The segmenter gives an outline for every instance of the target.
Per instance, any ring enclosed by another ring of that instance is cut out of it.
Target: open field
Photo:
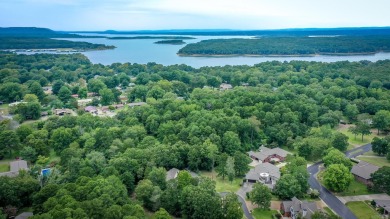
[[[238,191],[241,186],[240,184],[242,183],[242,178],[238,178],[236,177],[231,183],[226,176],[224,180],[223,181],[222,177],[218,177],[216,172],[209,172],[203,171],[199,174],[202,176],[208,177],[212,179],[216,182],[216,191],[219,192],[234,192]]]
[[[356,201],[358,202],[350,202],[346,203],[346,206],[355,214],[358,219],[379,219],[381,218],[379,214],[370,206],[366,203],[361,201]]]
[[[348,138],[349,145],[348,150],[352,149],[356,147],[370,143],[374,137],[378,136],[375,130],[371,130],[372,133],[369,135],[365,135],[362,142],[362,138],[361,135],[357,135],[356,138],[354,134],[348,131],[348,128],[352,125],[343,125],[341,123],[337,129],[337,131],[342,133],[346,135],[349,139]]]

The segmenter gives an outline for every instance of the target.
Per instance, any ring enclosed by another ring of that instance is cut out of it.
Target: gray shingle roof
[[[269,163],[263,163],[259,164],[252,169],[246,174],[245,179],[250,180],[258,180],[260,175],[260,173],[267,173],[272,177],[279,179],[280,177],[280,172],[279,168]]]
[[[290,212],[290,207],[292,206],[294,210],[295,213],[300,213],[302,216],[304,210],[306,213],[304,217],[302,218],[306,218],[309,219],[314,212],[319,210],[318,209],[316,203],[314,202],[300,201],[298,198],[294,197],[293,197],[291,201],[283,201],[284,211],[286,212]]]
[[[166,179],[167,181],[173,179],[175,179],[176,178],[178,173],[179,173],[179,170],[175,168],[173,168],[168,171],[167,172]]]
[[[376,205],[381,207],[385,209],[385,210],[390,212],[390,200],[379,200],[375,199],[374,202],[375,200]]]
[[[360,162],[352,167],[351,172],[352,174],[356,175],[365,179],[371,179],[371,174],[375,172],[379,169],[379,167],[363,161],[360,161]]]

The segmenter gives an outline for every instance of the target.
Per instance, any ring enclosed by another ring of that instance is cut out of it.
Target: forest
[[[114,49],[114,46],[109,46],[102,44],[96,44],[85,42],[77,42],[65,40],[51,39],[52,38],[100,38],[100,36],[84,36],[76,34],[72,34],[61,32],[54,31],[46,28],[36,28],[16,27],[11,28],[0,28],[0,50],[9,49],[58,49],[62,48],[80,50],[95,50]]]
[[[96,44],[85,42],[78,42],[65,40],[61,40],[45,38],[14,38],[16,37],[8,38],[2,37],[0,40],[0,49],[55,49],[64,48],[68,49],[83,50],[95,50],[114,49],[114,46],[109,46],[102,44]]]
[[[379,52],[386,52],[390,51],[390,39],[386,36],[348,36],[326,37],[262,37],[250,39],[217,39],[205,40],[195,43],[188,44],[178,51],[178,55],[185,56],[231,55],[263,55],[261,56],[284,55],[288,56],[297,55],[305,56],[316,55],[346,55],[367,54],[371,54]]]
[[[390,114],[390,60],[371,62],[367,61],[326,63],[297,61],[285,62],[265,62],[250,66],[203,67],[198,69],[185,65],[164,66],[156,63],[139,64],[135,63],[115,63],[111,65],[92,64],[83,54],[54,55],[50,54],[20,55],[9,54],[0,54],[0,99],[3,103],[24,102],[8,110],[13,113],[13,120],[3,119],[0,123],[0,159],[22,158],[28,161],[31,170],[14,178],[0,177],[0,198],[1,207],[8,216],[20,208],[31,207],[34,212],[33,219],[60,218],[145,218],[151,214],[156,218],[242,218],[242,211],[236,195],[231,193],[222,198],[216,191],[216,183],[211,179],[192,175],[201,171],[216,171],[220,174],[241,177],[249,170],[247,151],[256,149],[262,144],[271,147],[280,147],[296,152],[299,156],[289,162],[282,180],[285,184],[277,184],[274,195],[280,198],[289,198],[303,196],[308,187],[305,159],[312,162],[320,160],[334,148],[344,151],[348,145],[343,143],[346,136],[333,131],[341,120],[358,125],[369,119],[374,120],[373,127],[383,132],[388,132],[390,123],[380,123],[382,116]],[[95,106],[110,106],[122,102],[121,96],[125,96],[130,103],[144,101],[145,105],[117,110],[114,117],[95,116],[78,107],[74,95],[85,98],[88,93],[96,93],[91,104]],[[62,116],[51,115],[51,109],[72,109],[77,116],[68,115]],[[181,169],[176,179],[166,181],[166,171],[172,168]],[[230,83],[234,89],[224,90],[218,89],[222,83]],[[51,168],[50,176],[42,176],[39,171],[44,168]],[[290,181],[297,190],[293,192],[285,192],[285,186],[291,186]],[[46,94],[42,88],[52,86],[52,94]],[[356,129],[356,135],[366,135],[366,130]],[[43,112],[49,112],[49,117],[44,120],[40,118]],[[228,165],[233,171],[227,174]]]
[[[162,44],[177,45],[181,45],[186,43],[182,40],[162,40],[160,41],[156,41],[155,44]]]

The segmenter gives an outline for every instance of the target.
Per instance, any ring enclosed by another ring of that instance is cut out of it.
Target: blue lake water
[[[238,65],[253,65],[262,62],[277,60],[282,62],[296,60],[325,62],[348,61],[358,61],[365,60],[374,61],[390,59],[390,53],[378,53],[374,55],[339,56],[324,56],[302,57],[249,57],[245,56],[239,57],[181,57],[176,54],[180,48],[184,47],[186,45],[175,45],[153,44],[160,39],[136,39],[114,40],[103,38],[78,38],[74,39],[67,39],[65,40],[82,41],[116,46],[116,48],[112,50],[92,51],[82,52],[94,63],[100,63],[106,65],[118,62],[123,63],[127,62],[134,63],[145,64],[149,62],[154,62],[165,65],[184,64],[194,67],[211,66]],[[206,39],[229,38],[251,38],[247,36],[193,36],[197,39],[187,40],[183,40],[187,43],[191,43]],[[103,35],[106,36],[135,36],[133,35]]]

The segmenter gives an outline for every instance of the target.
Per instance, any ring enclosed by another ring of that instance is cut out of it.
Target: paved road
[[[247,219],[254,219],[250,212],[249,211],[246,205],[244,198],[239,195],[237,195],[238,197],[238,199],[242,205],[242,208],[245,215]],[[219,194],[223,197],[229,193],[230,192],[220,192]]]
[[[319,183],[316,178],[316,173],[317,175],[319,167],[322,163],[322,162],[318,162],[307,168],[310,174],[309,183],[311,187],[311,188],[316,189],[320,192],[320,198],[335,212],[344,219],[357,219],[355,215],[334,195],[328,190]],[[348,158],[354,158],[362,154],[371,150],[371,143],[351,150],[345,153]]]

